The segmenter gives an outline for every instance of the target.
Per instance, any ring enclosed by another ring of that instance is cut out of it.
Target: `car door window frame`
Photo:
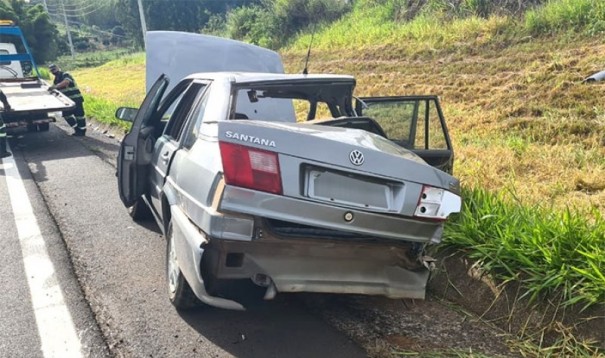
[[[133,205],[139,197],[147,191],[147,187],[146,174],[148,169],[148,165],[151,160],[154,137],[156,127],[154,121],[154,115],[156,114],[165,90],[169,83],[169,79],[163,73],[152,86],[135,115],[130,132],[125,136],[121,143],[118,156],[117,173],[119,184],[119,191],[120,197],[125,206],[129,207]]]
[[[355,107],[357,115],[364,116],[363,109],[363,105],[367,102],[379,103],[382,102],[386,103],[399,101],[404,102],[415,102],[410,127],[408,142],[406,147],[413,150],[452,150],[452,147],[444,117],[436,96],[401,96],[397,97],[376,97],[356,98],[356,105]],[[447,148],[433,149],[427,147],[430,142],[430,106],[434,104],[438,116],[440,125],[445,141]],[[423,121],[423,139],[422,148],[416,148],[415,146],[418,139],[417,134],[418,121]],[[389,133],[386,133],[388,138],[401,145],[401,140],[389,137]],[[380,123],[379,119],[375,119]]]
[[[178,141],[187,120],[191,112],[191,108],[195,102],[200,88],[196,88],[195,82],[192,80],[186,80],[179,83],[166,97],[159,109],[156,115],[159,120],[162,120],[162,118],[169,109],[174,105],[176,105],[167,122],[163,130],[162,136],[164,136],[174,141]]]
[[[454,152],[446,123],[440,106],[438,97],[433,95],[419,95],[415,96],[364,97],[359,98],[355,98],[355,111],[358,116],[365,116],[364,109],[368,109],[370,104],[384,103],[409,102],[414,102],[414,107],[411,120],[408,143],[403,143],[403,138],[397,138],[389,137],[390,133],[385,130],[388,139],[401,146],[410,150],[418,155],[428,163],[436,167],[449,173],[453,172],[453,164]],[[431,138],[434,133],[431,132],[431,124],[435,124],[433,116],[436,114],[438,118],[440,136],[443,136],[445,148],[431,148]],[[379,116],[374,118],[380,125],[381,123]],[[418,126],[421,120],[424,127]],[[432,105],[437,110],[433,112]],[[419,129],[423,133],[418,133]]]
[[[202,122],[209,97],[209,88],[211,84],[211,81],[197,81],[195,82],[203,86],[200,90],[195,100],[193,107],[194,107],[190,112],[187,122],[183,128],[180,140],[182,147],[189,150],[193,145],[198,134]]]

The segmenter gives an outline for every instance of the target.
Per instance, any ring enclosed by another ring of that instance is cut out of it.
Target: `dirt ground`
[[[503,331],[456,306],[430,296],[425,300],[392,300],[380,297],[344,297],[317,295],[306,295],[303,299],[311,310],[315,307],[323,307],[313,312],[320,315],[331,324],[347,334],[366,349],[369,357],[422,356],[456,356],[462,353],[493,357],[516,357],[505,344],[510,337]]]
[[[498,287],[484,275],[479,274],[472,263],[459,254],[443,253],[439,259],[440,265],[438,271],[434,273],[430,281],[426,300],[393,300],[381,297],[322,295],[306,294],[302,299],[311,310],[342,331],[365,348],[370,357],[394,357],[407,356],[430,357],[519,357],[523,356],[515,346],[521,343],[515,335],[523,330],[528,334],[540,332],[548,326],[543,337],[546,347],[550,341],[562,338],[555,328],[566,327],[579,338],[585,338],[605,344],[605,304],[580,313],[571,310],[563,311],[547,305],[536,306],[518,298],[520,290],[514,287]]]

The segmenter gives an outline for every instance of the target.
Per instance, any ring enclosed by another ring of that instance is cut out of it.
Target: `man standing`
[[[6,126],[3,120],[3,114],[4,113],[0,112],[0,158],[10,157],[12,153],[7,150],[7,139]],[[0,100],[3,105],[3,112],[11,111],[11,107],[8,101],[6,96],[0,88]]]
[[[49,90],[57,89],[74,101],[76,105],[74,109],[63,112],[63,116],[67,122],[76,131],[71,135],[78,136],[84,136],[86,132],[86,124],[85,113],[83,105],[84,99],[74,79],[69,73],[61,71],[61,70],[56,64],[51,64],[49,67],[50,72],[55,76],[53,86],[49,87]]]

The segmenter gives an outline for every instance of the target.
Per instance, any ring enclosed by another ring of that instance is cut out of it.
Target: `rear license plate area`
[[[310,167],[305,170],[305,196],[317,200],[347,206],[353,206],[368,209],[382,211],[392,211],[394,207],[396,189],[402,187],[401,183],[390,182],[370,177]]]

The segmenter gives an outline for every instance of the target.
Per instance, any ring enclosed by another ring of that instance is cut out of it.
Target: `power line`
[[[126,36],[122,35],[115,34],[111,32],[97,29],[91,27],[87,24],[77,21],[73,20],[69,20],[69,23],[83,27],[86,27],[86,31],[92,32],[95,33],[105,34],[117,37],[123,38],[127,38]],[[60,20],[61,16],[62,15],[56,14],[52,14],[51,17],[53,17],[55,21],[56,21]]]
[[[71,16],[85,16],[105,8],[110,4],[106,2],[99,2],[97,3],[92,3],[82,6],[74,4],[66,4],[60,8],[61,10],[67,13]],[[48,8],[54,11],[58,10],[59,4],[48,4]]]
[[[68,9],[61,7],[57,4],[51,4],[47,5],[47,11],[51,17],[55,17],[60,16],[64,18],[67,17],[69,21],[73,22],[77,20],[81,19],[100,10],[104,8],[107,3],[100,3],[100,5],[88,5],[84,8],[74,9]]]

